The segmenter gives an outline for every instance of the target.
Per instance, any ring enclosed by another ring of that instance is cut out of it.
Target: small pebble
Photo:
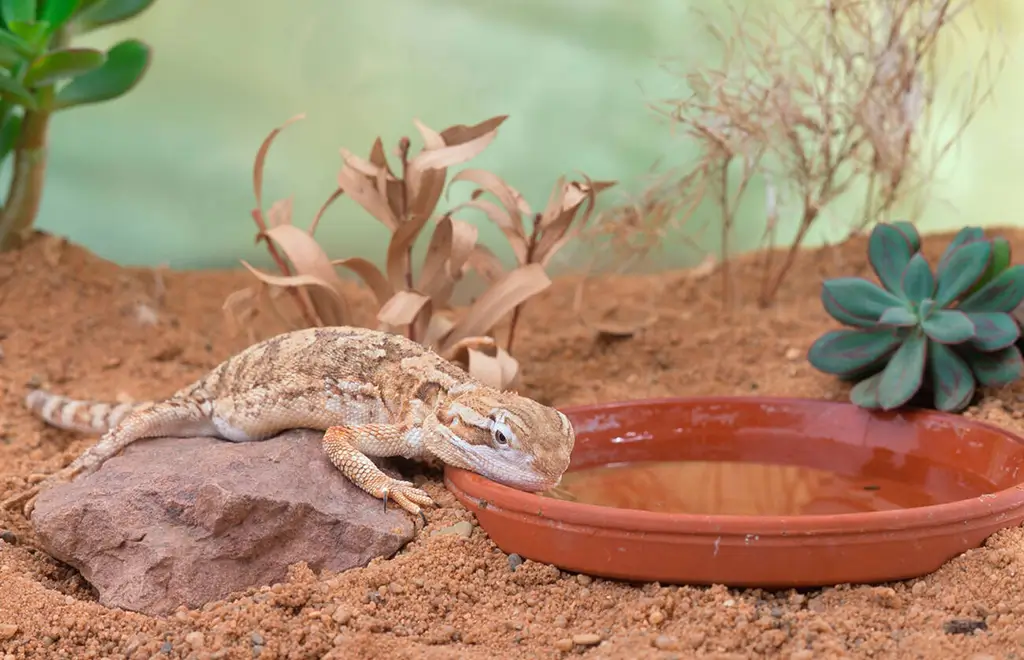
[[[185,642],[194,649],[200,649],[204,646],[205,640],[203,633],[198,631],[189,632],[185,637]]]
[[[797,348],[790,348],[786,351],[785,356],[787,360],[794,361],[798,360],[802,356],[802,352]]]
[[[469,538],[473,530],[473,524],[467,521],[461,521],[450,526],[443,528],[432,533],[431,536],[440,535],[455,535],[460,536],[463,538]]]
[[[652,645],[660,650],[676,650],[678,646],[676,641],[674,638],[667,635],[659,635],[653,640]]]
[[[654,609],[648,616],[648,621],[653,625],[658,625],[665,621],[665,616],[663,612],[659,609]]]
[[[0,640],[5,640],[13,638],[17,634],[19,630],[18,626],[14,624],[0,624]]]
[[[18,543],[18,539],[16,535],[12,532],[8,530],[0,530],[0,540],[6,543],[11,545],[15,545]]]
[[[339,607],[332,616],[333,621],[334,621],[340,625],[346,625],[350,621],[352,616],[351,612],[344,608]]]
[[[577,582],[581,585],[585,587],[589,586],[593,582],[593,578],[587,575],[582,574],[578,574],[576,577]]]
[[[572,641],[575,645],[582,646],[591,646],[599,644],[601,641],[601,637],[594,633],[585,633],[572,636]]]
[[[165,654],[169,654],[173,651],[173,646],[170,641],[166,641],[161,645],[160,652]]]
[[[911,591],[914,596],[921,596],[925,594],[927,590],[927,584],[923,581],[918,581],[912,586]]]
[[[557,650],[565,652],[569,651],[573,648],[574,644],[572,639],[568,638],[562,638],[555,641],[553,645]]]
[[[520,566],[524,563],[524,559],[519,555],[514,553],[508,555],[508,561],[510,570],[514,571]]]

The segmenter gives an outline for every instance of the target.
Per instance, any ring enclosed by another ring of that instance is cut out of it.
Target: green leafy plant
[[[156,0],[0,0],[0,167],[13,156],[13,171],[7,195],[0,213],[0,251],[11,249],[21,244],[31,230],[40,206],[46,167],[46,134],[50,118],[55,112],[121,97],[137,85],[147,70],[151,59],[150,47],[137,39],[125,39],[105,50],[69,46],[70,37],[134,18]]]
[[[1010,245],[1004,238],[985,238],[981,229],[971,226],[960,231],[943,253],[934,272],[920,251],[920,237],[911,223],[877,224],[869,239],[869,261],[882,286],[861,277],[844,277],[825,281],[820,298],[827,312],[847,328],[827,332],[812,345],[807,357],[815,369],[857,382],[849,396],[854,403],[865,408],[891,410],[907,404],[921,390],[930,390],[935,408],[945,411],[960,411],[972,401],[977,385],[995,387],[1009,384],[1024,375],[1024,360],[1017,345],[1022,330],[1011,313],[1024,300],[1024,265],[1010,265]]]

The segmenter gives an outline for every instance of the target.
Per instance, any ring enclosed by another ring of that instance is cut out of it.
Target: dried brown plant
[[[282,290],[289,291],[305,325],[353,325],[336,267],[344,267],[359,277],[372,292],[378,306],[377,328],[391,332],[400,332],[460,364],[476,377],[500,388],[516,383],[519,363],[511,356],[511,341],[502,349],[488,333],[511,312],[513,328],[522,304],[551,285],[546,270],[550,256],[574,236],[571,217],[584,199],[591,199],[604,185],[560,184],[540,222],[545,226],[528,237],[516,229],[515,212],[502,213],[501,207],[475,199],[436,217],[419,273],[414,272],[412,252],[416,242],[430,222],[446,186],[447,168],[470,161],[492,142],[506,117],[501,115],[472,126],[456,125],[438,133],[418,121],[414,122],[423,140],[422,151],[410,157],[410,140],[402,137],[397,148],[401,177],[390,167],[380,137],[374,143],[367,160],[341,149],[343,165],[338,177],[339,187],[322,206],[307,231],[291,224],[291,199],[273,204],[264,222],[261,207],[262,166],[271,142],[293,119],[271,132],[258,152],[253,176],[258,208],[251,213],[281,275],[268,274],[242,262],[258,280],[257,287],[234,293],[224,304],[233,323],[244,324],[264,305],[270,306],[282,320],[287,316],[275,304]],[[331,260],[312,237],[326,208],[343,193],[348,195],[391,232],[383,271],[362,256]],[[507,233],[519,264],[508,271],[492,251],[479,243],[477,226],[452,216],[463,206],[480,208]],[[451,298],[457,285],[472,267],[490,284],[456,320],[443,313],[452,310]],[[518,198],[517,209],[528,209],[524,201],[498,177],[482,170],[465,170],[452,179],[473,181],[504,199]],[[286,263],[277,246],[288,256]]]
[[[547,269],[554,255],[568,243],[578,237],[585,228],[593,212],[597,194],[615,185],[615,181],[594,181],[582,174],[584,182],[568,181],[563,177],[556,181],[543,212],[535,213],[517,190],[492,173],[477,169],[467,169],[454,176],[451,182],[466,181],[480,186],[472,194],[470,200],[452,209],[451,214],[465,207],[480,210],[499,227],[509,241],[519,269],[530,268]],[[487,246],[479,245],[469,259],[476,270],[489,282],[496,283],[507,276],[498,257]],[[519,305],[513,310],[505,350],[511,353],[517,325],[523,305]],[[578,213],[585,201],[586,207],[581,217]],[[497,202],[482,197],[489,193]],[[526,229],[527,220],[530,228]]]
[[[723,298],[729,299],[728,250],[739,204],[755,179],[766,187],[763,273],[759,303],[771,304],[806,236],[831,204],[851,191],[863,192],[863,211],[846,227],[850,236],[895,213],[897,206],[927,188],[937,167],[989,97],[1005,58],[993,64],[988,46],[974,70],[970,83],[959,88],[965,95],[958,124],[950,137],[935,148],[929,165],[926,157],[934,99],[939,79],[935,64],[941,35],[973,4],[972,0],[817,0],[801,3],[793,16],[774,3],[754,3],[743,12],[728,8],[733,28],[727,36],[712,26],[711,31],[724,50],[724,63],[718,68],[691,69],[684,74],[692,94],[655,105],[657,109],[672,120],[698,147],[697,159],[678,179],[700,196],[691,201],[693,209],[710,193],[720,215]],[[774,248],[780,199],[795,200],[799,218],[794,236],[780,263],[776,265]],[[674,197],[680,185],[666,185],[654,197]]]

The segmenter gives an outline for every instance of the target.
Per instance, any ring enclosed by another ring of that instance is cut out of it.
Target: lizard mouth
[[[544,491],[553,486],[557,479],[552,479],[538,473],[533,466],[534,459],[530,454],[518,453],[500,452],[489,446],[473,445],[446,429],[442,433],[445,437],[445,451],[442,455],[445,462],[457,467],[474,472],[497,483],[520,490],[531,492]]]

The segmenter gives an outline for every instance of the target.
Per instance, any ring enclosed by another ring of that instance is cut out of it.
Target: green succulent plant
[[[148,68],[151,57],[150,47],[137,39],[125,39],[104,50],[69,46],[70,37],[133,18],[153,4],[156,0],[0,0],[0,167],[12,156],[14,163],[9,190],[0,213],[0,251],[18,246],[32,227],[40,204],[46,167],[46,131],[52,113],[121,97],[139,83]]]
[[[851,401],[864,408],[891,410],[905,405],[921,391],[930,390],[935,408],[945,411],[960,411],[972,401],[977,385],[996,387],[1011,383],[1024,375],[1024,360],[1017,345],[1022,329],[1010,313],[1024,300],[1024,265],[1011,265],[1010,244],[1003,238],[986,238],[979,227],[964,228],[945,249],[934,271],[920,252],[920,236],[909,222],[876,225],[869,239],[869,261],[882,286],[862,277],[843,277],[824,281],[820,298],[828,314],[848,328],[829,331],[816,340],[807,354],[811,364],[821,371],[857,382],[850,392]]]

